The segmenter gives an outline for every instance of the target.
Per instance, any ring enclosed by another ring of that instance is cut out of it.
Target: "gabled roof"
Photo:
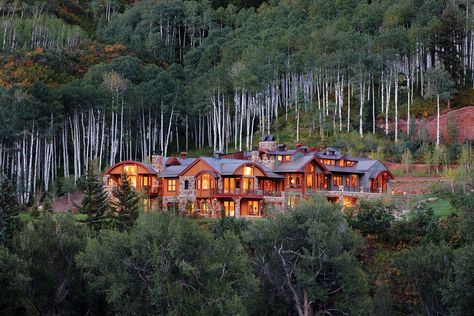
[[[324,159],[330,159],[337,160],[342,158],[344,156],[341,154],[333,155],[329,155],[325,153],[321,152],[317,152],[313,153],[319,158]]]
[[[273,172],[260,163],[252,162],[248,160],[236,159],[230,159],[226,158],[222,159],[210,157],[199,157],[201,158],[196,158],[190,163],[186,165],[172,166],[166,167],[159,177],[178,177],[185,172],[195,164],[199,161],[202,161],[210,167],[210,171],[214,172],[217,174],[225,176],[228,175],[233,175],[237,169],[245,165],[253,165],[262,170],[266,177],[282,179],[284,177],[280,175]]]
[[[303,156],[289,162],[283,162],[276,167],[273,171],[276,172],[280,173],[291,172],[302,172],[307,164],[312,161],[316,161],[321,168],[325,171],[327,172],[328,170],[325,165],[322,164],[315,156],[311,155],[306,155],[308,156]]]

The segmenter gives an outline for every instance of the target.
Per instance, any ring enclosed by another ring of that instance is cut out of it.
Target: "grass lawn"
[[[23,222],[27,222],[31,220],[32,218],[29,212],[21,212],[19,216],[21,221]],[[87,217],[87,215],[85,214],[74,214],[74,216],[77,221],[81,221],[86,219]]]
[[[437,199],[434,201],[428,202],[427,205],[431,207],[433,209],[434,213],[434,218],[439,219],[437,218],[447,217],[451,215],[457,214],[457,210],[447,201],[443,199]],[[415,216],[415,212],[413,210],[408,214],[408,218],[411,219]]]
[[[435,218],[446,217],[457,213],[457,210],[447,201],[442,199],[438,199],[434,201],[427,204],[431,206],[434,212],[434,216]]]

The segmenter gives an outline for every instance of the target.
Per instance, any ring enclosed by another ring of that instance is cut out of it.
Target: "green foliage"
[[[110,208],[108,195],[104,188],[102,179],[97,170],[97,166],[92,162],[90,161],[83,189],[84,196],[81,203],[80,212],[87,215],[86,223],[96,230],[100,230],[104,221],[109,215]]]
[[[45,213],[54,213],[53,202],[49,194],[48,193],[44,199],[42,207],[42,211]]]
[[[436,245],[432,244],[400,252],[395,258],[395,266],[400,270],[401,274],[402,280],[413,287],[420,297],[422,301],[422,306],[412,306],[413,312],[418,313],[427,312],[428,314],[437,313],[447,313],[447,306],[443,304],[442,291],[444,278],[449,274],[451,267],[451,263],[453,259],[453,252],[451,248],[445,244]]]
[[[41,214],[39,208],[38,204],[36,203],[35,202],[31,209],[30,214],[32,218],[39,218]]]
[[[352,227],[360,231],[362,235],[367,236],[365,235],[371,234],[382,235],[387,233],[391,226],[391,224],[394,218],[393,214],[396,210],[394,206],[381,200],[370,201],[366,200],[361,200],[358,205],[355,211],[355,215],[348,220]]]
[[[442,288],[443,300],[449,307],[449,312],[454,315],[467,315],[471,313],[474,307],[474,245],[471,243],[454,251],[453,266],[452,270],[446,279],[446,286]]]
[[[249,264],[247,255],[236,236],[229,232],[214,240],[209,233],[187,219],[159,213],[145,213],[140,215],[137,224],[127,234],[114,231],[106,231],[97,239],[89,240],[86,250],[76,258],[93,290],[105,293],[109,311],[120,314],[215,314],[249,314],[253,305],[257,282],[250,269],[245,269]]]
[[[413,157],[411,151],[407,148],[406,148],[403,153],[402,158],[402,162],[405,167],[406,176],[410,174],[410,169]]]
[[[273,310],[271,304],[261,307],[267,311],[280,314],[295,313],[302,315],[306,309],[310,313],[318,313],[328,310],[338,310],[345,313],[358,314],[364,314],[369,304],[367,281],[355,258],[355,249],[359,244],[360,240],[347,224],[337,206],[326,202],[321,199],[304,205],[287,214],[280,214],[274,219],[257,221],[250,225],[247,240],[250,244],[254,253],[252,260],[256,273],[263,280],[262,291],[268,295],[267,302],[280,301],[286,301],[290,303],[282,310]]]
[[[19,206],[16,195],[15,191],[11,182],[8,178],[4,177],[0,182],[0,245],[4,245],[9,246],[13,237],[15,233],[20,227],[19,216]]]
[[[111,203],[118,221],[120,229],[130,229],[134,224],[139,214],[139,198],[137,193],[131,185],[128,177],[126,173],[121,175],[121,180],[119,185],[112,190],[113,198]]]
[[[0,288],[0,313],[6,315],[24,314],[23,303],[26,298],[27,286],[30,279],[29,278],[26,261],[24,261],[4,247],[0,245],[0,284],[2,285]]]
[[[31,279],[28,283],[27,302],[34,305],[40,314],[63,313],[73,310],[83,315],[94,303],[93,297],[87,297],[87,291],[79,271],[76,267],[74,258],[79,251],[83,250],[86,244],[86,232],[83,226],[77,225],[72,214],[55,214],[45,213],[44,217],[35,221],[29,222],[16,237],[14,243],[15,254],[25,263],[27,274]]]

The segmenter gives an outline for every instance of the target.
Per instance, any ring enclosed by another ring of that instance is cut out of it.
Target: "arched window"
[[[189,189],[189,182],[190,181],[186,180],[184,182],[184,189],[187,190]]]
[[[209,202],[206,200],[200,203],[200,209],[202,214],[204,214],[208,213],[209,209]]]
[[[194,213],[195,207],[194,202],[190,201],[188,201],[186,205],[186,211],[189,213]]]

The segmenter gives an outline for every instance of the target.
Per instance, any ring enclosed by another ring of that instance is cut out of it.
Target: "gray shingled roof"
[[[302,170],[306,164],[314,158],[314,156],[312,155],[308,155],[306,156],[300,157],[290,162],[284,162],[277,166],[274,170],[274,172],[297,172]]]
[[[152,174],[157,174],[156,170],[154,170],[152,165],[148,163],[145,163],[141,162],[142,165],[145,166],[148,171]]]
[[[342,154],[334,155],[328,155],[325,153],[319,152],[315,152],[314,155],[319,158],[324,159],[333,159],[337,160],[342,158],[343,156]]]
[[[221,159],[210,157],[201,157],[202,160],[208,164],[213,168],[221,175],[231,175],[240,167],[245,164],[249,163],[249,160],[231,159]],[[194,158],[191,162],[186,161],[186,164],[178,166],[173,166],[165,167],[164,171],[161,173],[160,177],[177,177],[193,162],[198,158]],[[259,163],[254,163],[264,170],[268,177],[282,179],[284,177],[273,172],[270,169]]]

